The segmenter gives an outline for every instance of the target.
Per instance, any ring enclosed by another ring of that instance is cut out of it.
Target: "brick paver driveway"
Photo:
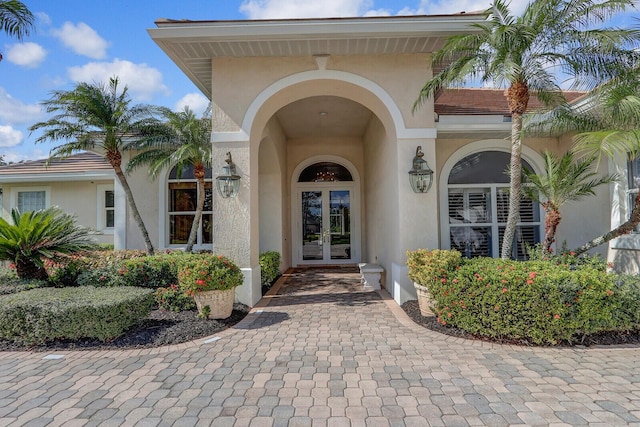
[[[94,426],[141,425],[301,426],[474,425],[613,425],[640,424],[640,353],[636,347],[555,349],[500,346],[443,336],[413,325],[384,294],[359,291],[358,274],[343,270],[318,269],[290,275],[276,296],[233,329],[207,340],[155,350],[58,353],[64,358],[48,358],[42,353],[0,353],[0,425],[90,425]]]

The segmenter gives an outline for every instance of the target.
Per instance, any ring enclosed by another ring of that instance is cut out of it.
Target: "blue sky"
[[[159,18],[209,20],[356,16],[452,13],[485,9],[490,1],[478,0],[384,0],[184,0],[127,1],[117,0],[22,0],[37,17],[35,33],[21,41],[7,37],[4,33],[0,33],[0,48],[5,58],[0,64],[0,153],[7,161],[46,158],[53,143],[33,144],[37,135],[29,135],[28,126],[48,117],[41,110],[39,102],[47,99],[53,90],[70,90],[80,81],[94,82],[107,81],[110,76],[117,75],[128,87],[134,102],[162,105],[179,110],[186,104],[196,111],[203,111],[208,101],[148,36],[146,29],[155,27],[154,21]],[[525,0],[512,0],[514,11],[524,8]]]

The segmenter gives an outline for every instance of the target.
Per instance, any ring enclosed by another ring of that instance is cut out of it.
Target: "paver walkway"
[[[503,346],[440,335],[413,324],[385,293],[362,292],[355,270],[310,269],[304,274],[299,271],[288,276],[279,293],[235,327],[209,340],[154,350],[61,353],[62,359],[44,359],[44,353],[0,353],[0,425],[71,426],[161,425],[282,426],[491,425],[640,425],[640,350],[634,347],[604,348],[534,348]]]

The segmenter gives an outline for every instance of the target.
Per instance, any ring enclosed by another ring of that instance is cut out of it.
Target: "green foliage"
[[[0,3],[0,30],[7,34],[20,40],[24,37],[29,35],[34,26],[34,21],[35,19],[32,13],[23,2],[16,0],[2,0]]]
[[[14,269],[8,268],[0,268],[0,295],[10,294],[36,288],[48,286],[48,282],[44,281],[32,279],[20,279],[17,275]]]
[[[182,287],[172,283],[170,286],[157,289],[154,294],[156,303],[158,304],[159,308],[169,311],[177,312],[191,310],[195,309],[196,306],[193,297],[189,296]]]
[[[242,285],[244,277],[240,269],[231,261],[227,258],[222,256],[208,255],[199,255],[188,259],[187,261],[181,263],[178,274],[179,284],[191,295],[201,291],[218,290],[227,290]]]
[[[280,270],[281,256],[279,252],[275,251],[266,251],[268,252],[261,253],[259,257],[259,264],[261,268],[261,284],[267,286],[271,286],[275,280],[280,274]]]
[[[438,281],[443,273],[455,269],[461,262],[461,254],[455,250],[444,250],[436,249],[432,250],[424,249],[418,249],[414,251],[407,251],[407,262],[409,279],[423,286],[430,287],[432,283]]]
[[[115,338],[147,316],[150,312],[153,304],[152,291],[138,288],[124,288],[114,292],[110,289],[101,289],[93,287],[78,287],[76,288],[51,288],[35,289],[15,294],[0,296],[0,338],[28,345],[41,344],[51,340],[64,339],[96,338],[103,341]]]
[[[564,242],[561,250],[556,255],[550,252],[546,253],[543,249],[541,244],[537,244],[533,246],[527,245],[526,250],[529,261],[548,261],[567,268],[573,269],[587,267],[600,271],[605,272],[610,265],[597,254],[592,255],[586,254],[579,255],[575,252],[567,249],[566,242]]]
[[[87,250],[94,248],[95,243],[91,235],[95,233],[88,228],[76,224],[75,217],[66,213],[55,207],[47,209],[27,212],[22,214],[16,209],[11,211],[12,224],[0,217],[0,260],[8,260],[15,263],[18,276],[27,279],[47,279],[47,274],[44,265],[44,260],[61,260],[65,255]]]
[[[520,340],[542,345],[579,341],[589,334],[607,331],[626,331],[639,328],[640,292],[637,278],[620,280],[617,276],[584,264],[578,268],[547,261],[528,261],[524,262],[486,258],[463,259],[455,268],[442,269],[429,287],[436,304],[437,319],[440,323],[455,326],[477,335],[511,340]]]
[[[211,308],[209,305],[205,305],[198,314],[197,317],[200,319],[208,319],[211,313]]]

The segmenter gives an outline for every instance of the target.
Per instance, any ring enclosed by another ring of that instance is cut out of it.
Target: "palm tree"
[[[12,225],[0,217],[0,260],[8,260],[15,263],[18,276],[25,279],[33,279],[46,280],[48,276],[44,266],[44,260],[48,259],[55,261],[61,259],[64,255],[94,248],[96,244],[91,236],[95,233],[88,228],[76,224],[75,217],[66,213],[55,207],[47,208],[49,209],[26,212],[21,214],[18,209],[13,209],[11,213]]]
[[[28,36],[33,28],[34,16],[26,6],[21,2],[17,0],[0,0],[0,27],[6,34],[19,40],[26,36]],[[0,62],[2,59],[2,55],[0,52]]]
[[[579,104],[565,104],[541,118],[533,117],[529,131],[536,132],[544,131],[553,134],[577,132],[573,137],[574,145],[573,149],[600,162],[602,157],[632,159],[640,155],[640,69],[636,68],[622,72],[616,77],[596,88]],[[631,233],[640,223],[640,192],[635,197],[634,205],[628,220],[611,230],[593,239],[575,250],[578,255],[620,236]]]
[[[193,167],[194,175],[197,182],[197,207],[185,250],[191,252],[197,237],[205,202],[205,180],[206,168],[212,168],[211,119],[206,117],[197,118],[187,105],[182,112],[174,112],[167,108],[159,108],[160,113],[166,121],[165,137],[161,138],[149,139],[136,147],[142,151],[130,160],[128,167],[128,171],[144,165],[148,166],[150,175],[155,179],[161,170],[177,168],[177,177],[181,176],[184,167]]]
[[[122,152],[130,149],[136,144],[158,133],[159,123],[154,114],[154,108],[144,105],[132,105],[125,86],[121,92],[118,88],[118,77],[112,77],[107,85],[96,83],[79,83],[75,89],[68,91],[54,91],[50,99],[42,103],[48,113],[56,113],[50,120],[37,123],[30,127],[30,131],[44,129],[43,134],[36,139],[36,143],[48,140],[56,141],[63,140],[68,141],[52,149],[50,154],[52,158],[65,157],[79,151],[98,149],[104,152],[107,160],[114,170],[118,180],[124,190],[133,217],[142,233],[148,255],[152,255],[154,251],[149,235],[136,205],[132,192],[122,168]]]
[[[551,253],[551,246],[555,241],[556,230],[561,221],[560,208],[568,202],[580,200],[587,196],[594,196],[596,187],[613,182],[619,178],[615,175],[600,176],[593,167],[595,161],[595,157],[584,157],[577,160],[572,150],[559,157],[548,151],[543,152],[545,168],[545,175],[537,175],[533,171],[523,170],[524,177],[522,189],[524,196],[541,204],[545,212],[545,237],[542,245],[543,253]]]
[[[529,99],[533,94],[547,107],[558,105],[565,100],[559,84],[562,78],[555,73],[560,71],[573,80],[572,89],[590,88],[615,76],[619,69],[637,62],[640,54],[632,49],[640,40],[639,31],[604,27],[597,29],[616,13],[633,7],[633,0],[606,0],[601,2],[592,0],[535,0],[528,4],[521,16],[512,16],[506,0],[495,0],[488,10],[486,22],[473,25],[475,32],[449,37],[443,47],[432,55],[432,69],[440,71],[425,83],[414,105],[414,110],[443,88],[462,85],[469,78],[485,84],[490,83],[505,88],[506,101],[512,116],[509,211],[504,236],[501,256],[506,259],[511,256],[513,241],[518,220],[521,194],[521,152],[523,115],[527,112]]]

